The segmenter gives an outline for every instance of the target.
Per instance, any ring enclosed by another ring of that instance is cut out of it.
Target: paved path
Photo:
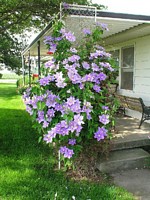
[[[124,188],[135,195],[137,200],[150,200],[150,169],[137,169],[133,170],[130,170],[118,173],[116,173],[112,174],[113,179],[115,184]]]
[[[150,200],[150,168],[148,169],[136,169],[125,171],[120,172],[116,172],[112,175],[115,184],[124,188],[135,195],[137,200]],[[145,139],[150,137],[150,124],[148,123],[143,123],[140,130],[138,127],[140,121],[136,119],[128,117],[123,117],[122,119],[120,116],[117,120],[116,129],[117,133],[115,134],[116,140],[121,141],[119,140],[124,140],[126,141],[141,138]],[[150,159],[149,161],[149,168],[150,166]]]
[[[121,134],[123,136],[127,135],[131,135],[132,132],[132,135],[136,134],[141,135],[145,134],[150,133],[150,123],[144,122],[139,130],[139,127],[138,129],[140,122],[140,120],[133,118],[129,117],[125,116],[127,117],[120,117],[116,118],[116,130],[118,135]]]
[[[17,80],[15,79],[0,79],[0,83],[16,83]]]

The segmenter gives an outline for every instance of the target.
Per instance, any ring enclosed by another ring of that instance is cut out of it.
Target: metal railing
[[[63,4],[61,2],[60,7],[60,16],[62,16],[59,18],[63,18],[61,17],[67,15],[67,14],[70,15],[85,16],[87,16],[94,17],[96,23],[97,15],[97,11],[98,11],[96,7],[92,6],[80,5],[72,4],[68,4],[68,8],[64,8]]]

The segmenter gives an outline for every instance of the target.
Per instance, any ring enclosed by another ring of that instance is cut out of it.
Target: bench
[[[125,96],[117,94],[115,94],[115,97],[118,99],[119,103],[119,109],[117,110],[121,110],[123,113],[125,117],[125,110],[126,108],[129,109],[138,111],[142,113],[142,116],[140,121],[139,128],[140,128],[143,122],[147,120],[150,120],[150,106],[146,106],[144,103],[142,98],[138,98]]]

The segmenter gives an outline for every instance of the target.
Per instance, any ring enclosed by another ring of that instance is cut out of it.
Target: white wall
[[[141,97],[144,101],[145,104],[150,106],[150,35],[142,37],[141,37],[130,41],[113,45],[110,45],[112,46],[105,49],[111,50],[120,49],[120,53],[121,53],[121,49],[122,47],[134,45],[135,51],[135,59],[134,74],[133,91],[127,90],[119,89],[119,93],[120,93],[127,96],[137,97]],[[141,119],[141,113],[132,111],[129,111],[127,114],[130,116]],[[120,62],[121,64],[121,59]]]
[[[145,103],[149,105],[150,105],[150,35],[145,37],[144,37],[137,40],[136,44],[135,61],[134,79],[134,92],[139,96],[143,97]]]
[[[129,46],[134,45],[135,53],[135,57],[134,76],[133,89],[132,91],[128,90],[119,89],[119,92],[124,95],[129,96],[138,97],[142,97],[146,105],[150,105],[150,35],[142,37],[126,42],[112,45],[110,47],[105,48],[110,51],[111,50],[120,49],[120,54],[121,52],[121,48]],[[120,64],[121,62],[121,57],[120,59]]]

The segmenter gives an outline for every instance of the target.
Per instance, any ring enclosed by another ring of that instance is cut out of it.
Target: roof
[[[150,34],[150,16],[140,15],[127,14],[121,13],[116,13],[98,10],[94,7],[83,6],[75,5],[70,5],[69,9],[67,11],[69,15],[68,14],[66,18],[64,18],[66,28],[74,33],[77,39],[77,45],[82,39],[82,34],[80,34],[83,28],[88,28],[93,29],[95,25],[95,23],[98,23],[107,24],[109,31],[105,31],[103,35],[103,39],[107,40],[107,45],[111,44],[115,42],[119,42],[143,36]],[[22,53],[24,55],[28,55],[28,51],[30,48],[30,55],[32,56],[36,56],[37,54],[37,41],[41,41],[41,56],[45,56],[47,51],[46,46],[43,42],[45,34],[46,35],[50,35],[52,30],[52,22],[50,22],[45,28],[44,30],[39,33],[39,34],[31,43]],[[131,34],[127,34],[128,31]],[[63,13],[60,14],[63,15]]]

